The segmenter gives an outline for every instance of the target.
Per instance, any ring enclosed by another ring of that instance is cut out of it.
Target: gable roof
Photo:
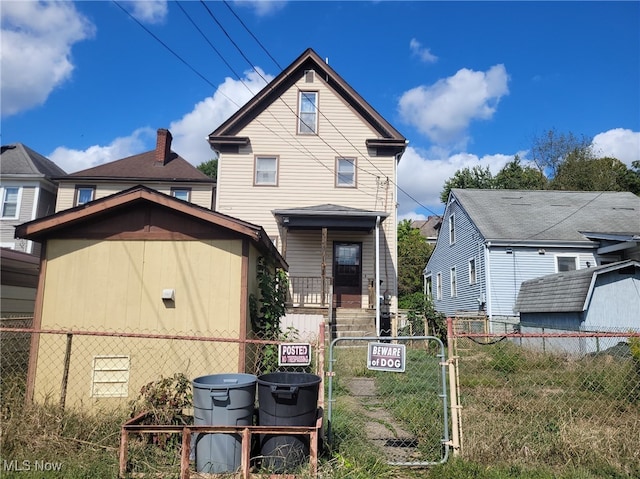
[[[456,201],[474,223],[486,241],[511,243],[527,241],[534,242],[548,241],[573,243],[578,242],[590,243],[584,233],[612,234],[627,236],[640,235],[640,197],[628,192],[599,192],[536,190],[452,189],[450,201]]]
[[[238,132],[271,104],[279,99],[281,95],[300,79],[306,70],[315,70],[317,78],[324,82],[339,96],[378,133],[378,137],[367,140],[367,145],[372,147],[387,148],[402,154],[406,146],[407,140],[369,104],[312,49],[308,48],[273,80],[267,85],[233,115],[209,135],[209,142],[213,147],[229,144],[247,144],[250,139],[234,137]]]
[[[597,276],[617,271],[632,274],[640,274],[640,262],[633,260],[629,260],[597,267],[558,273],[522,282],[514,308],[514,312],[531,313],[581,312],[585,310],[589,302]]]
[[[112,228],[126,229],[126,222],[114,220],[115,217],[128,215],[135,208],[142,205],[150,206],[172,214],[172,218],[182,218],[190,220],[201,225],[200,231],[209,229],[210,233],[222,229],[240,236],[248,237],[262,253],[271,256],[284,270],[289,268],[262,227],[178,199],[142,185],[138,185],[131,188],[97,200],[16,226],[15,237],[38,241],[42,241],[51,238],[68,238],[73,230],[79,230],[83,225],[101,222]],[[176,220],[161,225],[176,232],[175,238],[179,240],[180,224]],[[154,236],[152,231],[150,237]]]
[[[54,177],[67,174],[66,172],[51,160],[21,143],[14,143],[16,144],[4,145],[1,148],[0,159],[0,174],[4,177],[36,177],[50,179]]]
[[[156,149],[145,152],[76,172],[60,178],[60,180],[87,181],[96,181],[125,180],[131,183],[154,181],[184,181],[200,183],[216,183],[213,179],[206,175],[186,160],[171,150],[171,133],[165,129],[159,129]]]

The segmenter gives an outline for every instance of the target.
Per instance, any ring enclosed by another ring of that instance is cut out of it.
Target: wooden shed
[[[137,186],[122,192],[18,226],[15,236],[41,242],[43,246],[33,328],[38,329],[93,332],[95,336],[74,335],[66,388],[68,398],[85,405],[104,404],[130,399],[149,381],[178,372],[194,377],[205,374],[246,371],[245,346],[241,341],[213,343],[187,343],[177,340],[151,340],[144,335],[209,336],[241,340],[250,336],[249,296],[258,293],[256,270],[258,259],[263,256],[286,270],[287,265],[261,227],[186,202],[143,186]],[[64,357],[64,336],[52,334],[33,335],[29,367],[28,394],[40,398],[57,393],[63,377],[61,350]],[[129,334],[126,338],[100,333],[119,332]]]

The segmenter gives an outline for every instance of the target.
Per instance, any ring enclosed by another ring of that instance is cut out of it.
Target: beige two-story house
[[[291,313],[319,311],[337,313],[346,309],[367,310],[372,318],[370,332],[379,331],[379,298],[386,292],[391,298],[391,309],[396,310],[397,268],[396,239],[397,165],[406,147],[407,140],[370,105],[312,49],[308,49],[238,111],[208,136],[210,146],[218,155],[217,211],[263,226],[289,264]]]
[[[208,209],[213,209],[215,182],[179,155],[171,150],[172,136],[169,130],[161,128],[157,130],[156,149],[55,178],[59,185],[55,212],[83,205],[92,201],[109,196],[138,185],[143,185],[163,193]]]

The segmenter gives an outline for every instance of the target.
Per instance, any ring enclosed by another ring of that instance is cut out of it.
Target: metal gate
[[[376,461],[381,458],[392,466],[427,466],[446,462],[449,454],[449,428],[445,349],[440,339],[432,336],[337,338],[331,342],[329,356],[327,426],[327,443],[334,455],[357,457],[364,460],[369,457]]]

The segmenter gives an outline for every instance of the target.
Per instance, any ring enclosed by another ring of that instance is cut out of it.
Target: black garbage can
[[[257,376],[253,375],[241,374],[220,374],[198,377],[192,381],[193,391],[194,419],[194,425],[252,426],[255,404]],[[197,472],[216,473],[235,472],[242,466],[242,439],[240,434],[205,433],[196,433],[195,438],[195,456]]]
[[[316,422],[320,377],[316,375],[306,373],[284,372],[277,372],[263,375],[258,377],[258,421],[260,426],[314,426]],[[262,458],[262,465],[271,472],[277,473],[290,472],[305,462],[310,454],[308,436],[300,435],[261,435],[260,440],[260,454]]]

